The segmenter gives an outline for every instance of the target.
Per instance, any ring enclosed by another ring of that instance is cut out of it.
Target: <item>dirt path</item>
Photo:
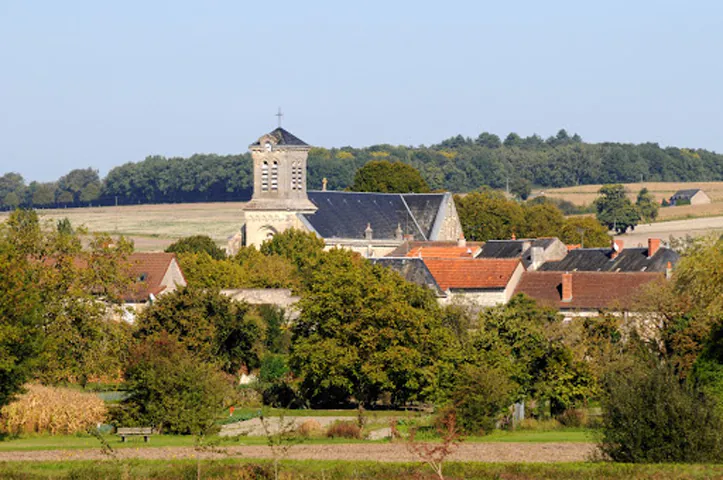
[[[457,461],[502,462],[542,462],[546,463],[586,461],[595,450],[595,445],[590,443],[495,443],[464,443],[449,459]],[[337,460],[391,462],[410,462],[417,461],[416,457],[408,452],[405,444],[361,444],[299,445],[292,448],[287,459],[300,460]],[[191,447],[126,448],[116,450],[117,458],[160,459],[165,460],[201,457],[205,459],[234,457],[249,458],[271,458],[271,450],[265,446],[242,446],[224,448],[225,453],[197,452]],[[0,461],[51,461],[100,460],[109,459],[97,449],[91,450],[59,450],[0,452]]]

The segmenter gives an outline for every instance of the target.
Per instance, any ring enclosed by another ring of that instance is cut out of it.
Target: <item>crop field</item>
[[[228,238],[240,230],[242,202],[212,203],[163,204],[128,206],[37,210],[42,221],[56,222],[61,219],[68,218],[74,226],[84,226],[91,232],[102,232],[114,235],[124,235],[135,240],[136,251],[160,251],[177,239],[187,236],[202,234],[210,236],[221,246],[225,245]],[[7,212],[0,215],[0,222],[6,218]]]
[[[635,201],[638,192],[645,186],[652,193],[658,202],[670,198],[677,190],[700,188],[711,198],[712,204],[694,206],[690,205],[664,208],[660,209],[660,220],[672,220],[723,215],[723,182],[649,182],[647,183],[637,183],[625,184],[630,200]],[[591,204],[597,197],[597,193],[602,185],[584,185],[580,186],[551,189],[544,189],[534,193],[539,194],[543,192],[545,196],[565,200],[580,206]]]

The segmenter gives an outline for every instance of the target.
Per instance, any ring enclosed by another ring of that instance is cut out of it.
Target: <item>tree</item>
[[[138,317],[135,336],[141,339],[153,336],[165,331],[177,338],[180,343],[204,362],[215,365],[227,373],[237,373],[242,366],[253,368],[258,367],[263,339],[263,325],[247,304],[234,301],[214,290],[189,287],[180,289],[161,297]]]
[[[505,147],[518,147],[522,145],[522,141],[521,137],[517,134],[513,132],[512,131],[505,139],[503,143]]]
[[[588,248],[595,247],[606,247],[610,245],[611,239],[606,228],[598,221],[591,217],[576,216],[567,218],[558,236],[563,243],[570,244],[580,244],[584,247]]]
[[[595,200],[594,205],[596,209],[596,216],[599,222],[607,226],[609,230],[614,230],[620,234],[624,233],[630,228],[634,229],[640,219],[640,215],[635,207],[627,197],[625,189],[623,185],[618,184],[616,185],[604,185],[599,191],[600,196]]]
[[[216,260],[221,260],[226,258],[226,254],[224,250],[218,247],[216,243],[207,235],[193,235],[195,236],[185,237],[178,240],[166,248],[165,252],[172,253],[197,253],[205,252],[212,258]]]
[[[486,132],[482,132],[475,141],[476,144],[484,147],[494,149],[502,147],[502,142],[500,140],[499,136]]]
[[[362,403],[374,402],[383,392],[389,393],[394,404],[401,405],[410,400],[424,400],[435,393],[435,379],[446,355],[445,349],[453,344],[453,337],[441,325],[437,304],[430,290],[404,281],[397,273],[380,266],[372,265],[356,254],[342,249],[332,249],[323,256],[317,266],[309,275],[308,285],[300,302],[301,317],[292,326],[293,336],[290,360],[292,371],[300,380],[300,393],[313,404],[337,405],[345,403],[352,397]]]
[[[98,171],[91,168],[85,169],[77,169],[73,170],[58,180],[58,190],[63,199],[58,201],[62,203],[69,203],[90,202],[96,199],[100,192],[101,184]]]
[[[496,425],[510,405],[514,402],[517,386],[502,369],[483,365],[465,365],[461,368],[457,383],[451,395],[452,403],[454,410],[457,414],[457,421],[464,432],[473,435],[486,434],[494,431]]]
[[[368,192],[393,193],[424,193],[430,191],[429,187],[416,168],[410,165],[400,162],[391,162],[384,160],[379,161],[370,161],[356,172],[353,183],[351,187],[351,191]]]
[[[15,208],[21,204],[25,194],[25,182],[22,176],[17,173],[7,173],[0,178],[0,207]]]
[[[32,375],[36,359],[41,347],[42,331],[42,300],[36,287],[39,275],[36,264],[31,263],[27,254],[9,239],[8,225],[0,225],[0,304],[0,408],[12,401],[17,393],[22,392],[22,386]],[[23,210],[11,213],[8,223],[17,223],[18,217],[24,215]]]
[[[690,382],[682,382],[676,373],[666,363],[642,362],[636,360],[633,364],[613,369],[606,378],[602,406],[602,428],[603,436],[600,446],[602,452],[616,462],[635,463],[683,462],[690,463],[717,463],[723,461],[723,422],[712,401]]]
[[[323,239],[315,234],[292,228],[278,234],[271,239],[263,243],[260,249],[261,253],[267,256],[277,255],[291,261],[300,272],[306,273],[317,264],[324,251],[325,244]]]
[[[468,240],[479,241],[485,241],[491,239],[509,239],[513,234],[521,235],[525,228],[525,219],[523,209],[519,204],[506,200],[502,194],[491,191],[482,191],[468,194],[463,196],[459,195],[455,196],[455,202],[465,236]]]
[[[510,186],[510,192],[522,200],[527,200],[531,193],[532,189],[532,184],[528,179],[524,178],[516,177],[511,181]]]
[[[560,237],[566,220],[561,211],[555,205],[548,203],[533,205],[524,205],[523,209],[525,217],[525,229],[519,233],[529,238],[546,237]]]
[[[42,206],[49,206],[55,203],[56,188],[57,188],[55,183],[45,183],[31,182],[28,188],[28,197],[27,203],[31,204],[33,207]]]
[[[561,319],[554,309],[538,307],[534,301],[522,295],[517,295],[506,305],[490,308],[480,313],[480,328],[472,341],[477,357],[476,362],[503,369],[519,387],[515,395],[517,399],[534,398],[543,401],[549,401],[551,414],[558,414],[590,398],[596,391],[595,380],[584,360],[576,357],[564,341],[565,337]]]
[[[649,222],[654,221],[658,215],[659,206],[653,195],[644,186],[637,195],[636,207],[642,220]]]
[[[128,397],[122,403],[122,410],[118,414],[124,424],[131,423],[144,426],[151,425],[165,433],[202,435],[210,433],[217,428],[215,422],[229,398],[231,384],[214,367],[193,356],[191,352],[171,335],[162,332],[156,336],[148,337],[134,348],[129,357],[124,376],[128,390]]]

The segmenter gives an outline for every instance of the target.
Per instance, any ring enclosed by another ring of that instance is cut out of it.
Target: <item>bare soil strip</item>
[[[533,463],[578,462],[589,460],[596,450],[595,444],[589,443],[472,443],[462,444],[448,460],[457,461]],[[391,444],[353,444],[299,445],[292,448],[287,459],[294,460],[330,460],[396,462],[412,462],[420,460],[409,452],[405,444]],[[265,446],[240,446],[223,448],[223,452],[198,451],[191,447],[151,447],[132,449],[119,449],[115,451],[116,459],[148,459],[165,460],[195,458],[216,459],[233,457],[265,459],[272,458],[271,449]],[[0,452],[0,462],[13,461],[63,461],[86,460],[108,460],[110,456],[104,455],[98,448],[84,450],[60,450]]]

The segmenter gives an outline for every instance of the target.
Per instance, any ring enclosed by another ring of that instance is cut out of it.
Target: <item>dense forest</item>
[[[525,184],[543,187],[558,187],[588,184],[646,181],[723,181],[723,155],[701,149],[663,148],[656,144],[586,143],[576,134],[571,136],[563,129],[545,140],[536,134],[525,138],[511,132],[504,140],[494,134],[483,132],[476,138],[456,136],[431,146],[403,146],[377,145],[364,148],[312,148],[308,163],[309,189],[320,189],[323,177],[328,179],[328,189],[341,190],[351,187],[357,170],[371,160],[401,161],[417,168],[431,189],[458,192],[473,191],[484,185],[496,188]],[[6,209],[21,206],[42,207],[179,202],[247,200],[251,194],[251,169],[250,154],[235,155],[196,154],[188,158],[151,156],[138,163],[128,163],[112,169],[104,180],[92,168],[74,170],[55,182],[27,184],[20,174],[10,173],[0,177],[0,208]]]

